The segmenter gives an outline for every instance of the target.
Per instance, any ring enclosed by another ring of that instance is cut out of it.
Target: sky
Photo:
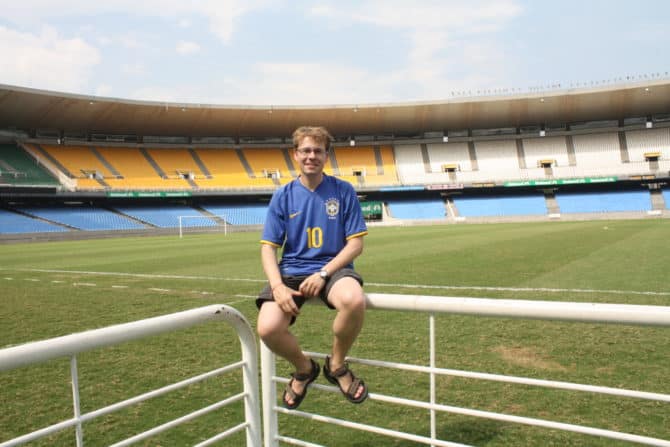
[[[509,94],[670,78],[670,3],[666,0],[578,0],[471,0],[467,1],[433,0],[326,0],[313,2],[298,0],[195,0],[191,1],[147,0],[0,0],[0,84],[114,98],[197,104],[236,105],[309,105],[376,104],[446,100],[466,96]]]

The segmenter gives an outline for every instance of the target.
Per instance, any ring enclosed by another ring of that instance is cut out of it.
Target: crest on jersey
[[[332,218],[336,217],[339,212],[340,205],[338,200],[336,198],[332,198],[330,199],[329,199],[325,202],[326,212],[329,217]]]

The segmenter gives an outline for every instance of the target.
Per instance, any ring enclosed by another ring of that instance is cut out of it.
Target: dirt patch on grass
[[[545,356],[537,352],[531,348],[523,347],[518,347],[498,346],[492,350],[501,356],[502,359],[508,363],[528,368],[552,371],[566,371],[569,369],[554,360],[549,359]]]

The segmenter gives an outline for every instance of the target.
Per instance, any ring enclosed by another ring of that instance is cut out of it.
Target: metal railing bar
[[[367,307],[371,309],[423,312],[430,312],[488,317],[532,319],[563,321],[656,326],[670,326],[670,306],[641,305],[580,302],[478,298],[412,295],[367,293]]]
[[[73,401],[74,417],[78,422],[75,429],[76,445],[78,447],[83,447],[83,432],[81,420],[80,396],[78,375],[77,358],[74,354],[70,360],[70,366],[71,384]]]
[[[120,324],[58,337],[47,340],[26,343],[0,350],[0,371],[8,370],[61,357],[68,357],[83,352],[147,337],[190,327],[198,324],[223,318],[225,314],[231,314],[225,305],[211,305],[203,307],[128,323]],[[231,319],[231,325],[236,322]]]
[[[434,410],[449,413],[495,420],[549,428],[597,436],[655,446],[670,447],[670,441],[638,435],[623,433],[602,429],[557,422],[534,418],[510,415],[466,408],[437,404],[375,393],[369,393],[369,399],[373,400],[429,410]],[[339,394],[338,388],[332,386],[313,383],[309,387]],[[276,382],[288,383],[288,379],[280,378],[273,378]]]
[[[281,441],[288,444],[296,445],[302,447],[326,447],[322,445],[304,441],[289,437],[278,435],[280,436],[276,436],[275,440]]]
[[[243,392],[188,414],[163,424],[114,444],[109,447],[119,447],[128,446],[172,428],[196,418],[243,399],[247,397],[247,393]]]
[[[369,398],[373,400],[426,409],[433,409],[449,413],[514,423],[573,432],[648,445],[664,447],[670,447],[670,441],[656,438],[632,434],[617,432],[609,430],[532,418],[458,407],[439,404],[432,405],[426,402],[418,401],[373,393],[369,393]]]
[[[301,417],[313,420],[332,424],[340,426],[374,433],[429,445],[432,444],[441,447],[471,447],[464,444],[432,439],[423,436],[406,433],[380,427],[349,421],[339,419],[326,416],[303,412],[298,410],[290,410],[280,407],[275,407],[274,411]]]
[[[581,384],[569,382],[547,380],[513,376],[439,368],[433,368],[425,366],[404,364],[400,363],[375,360],[363,359],[348,356],[347,361],[364,365],[391,368],[415,372],[432,373],[451,376],[519,384],[575,391],[579,391],[633,398],[659,401],[666,402],[670,402],[670,395],[665,394],[602,386]],[[316,357],[320,356],[325,357],[323,354],[309,353]]]
[[[238,425],[227,430],[209,439],[195,445],[194,447],[205,447],[213,444],[247,428],[251,425],[247,422],[243,422]]]
[[[261,445],[261,423],[259,409],[260,402],[259,397],[257,353],[256,340],[254,333],[246,318],[238,310],[226,305],[217,304],[185,311],[68,335],[40,341],[0,349],[0,372],[64,357],[70,356],[70,365],[75,417],[0,443],[0,447],[12,447],[41,438],[72,427],[77,427],[77,445],[83,444],[82,423],[125,407],[166,393],[235,369],[242,369],[243,392],[237,395],[163,425],[159,428],[122,441],[116,445],[125,445],[222,407],[238,400],[244,399],[244,411],[247,445],[255,447]],[[185,328],[210,321],[224,321],[230,324],[237,333],[242,349],[242,361],[182,381],[111,405],[80,416],[79,401],[80,397],[76,359],[76,354]]]
[[[69,419],[24,435],[17,437],[5,442],[0,443],[0,447],[13,447],[33,441],[42,437],[47,436],[72,427],[76,426],[79,421],[76,419]]]
[[[85,414],[80,417],[81,422],[87,422],[96,418],[119,410],[128,406],[142,402],[168,393],[225,373],[231,370],[241,368],[246,362],[240,361],[221,368],[210,371],[173,384],[124,400]]]

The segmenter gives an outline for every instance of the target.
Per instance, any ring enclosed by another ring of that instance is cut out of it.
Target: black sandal
[[[323,369],[324,375],[330,383],[337,386],[345,397],[351,402],[355,404],[362,403],[368,396],[368,389],[363,380],[356,377],[352,371],[348,368],[348,364],[346,363],[335,371],[331,371],[330,364],[330,357],[327,355]],[[352,381],[349,387],[346,391],[341,387],[338,379],[348,374],[351,376]],[[361,385],[363,388],[363,392],[357,399],[355,395]]]
[[[282,398],[283,406],[288,409],[296,409],[301,403],[306,396],[308,387],[318,376],[320,372],[320,366],[312,358],[310,360],[312,367],[311,372],[304,374],[300,374],[296,372],[291,374],[292,378],[288,384],[285,390]],[[299,394],[293,390],[292,385],[295,380],[302,382],[305,382],[303,392]],[[287,397],[293,401],[292,405],[288,404]]]

